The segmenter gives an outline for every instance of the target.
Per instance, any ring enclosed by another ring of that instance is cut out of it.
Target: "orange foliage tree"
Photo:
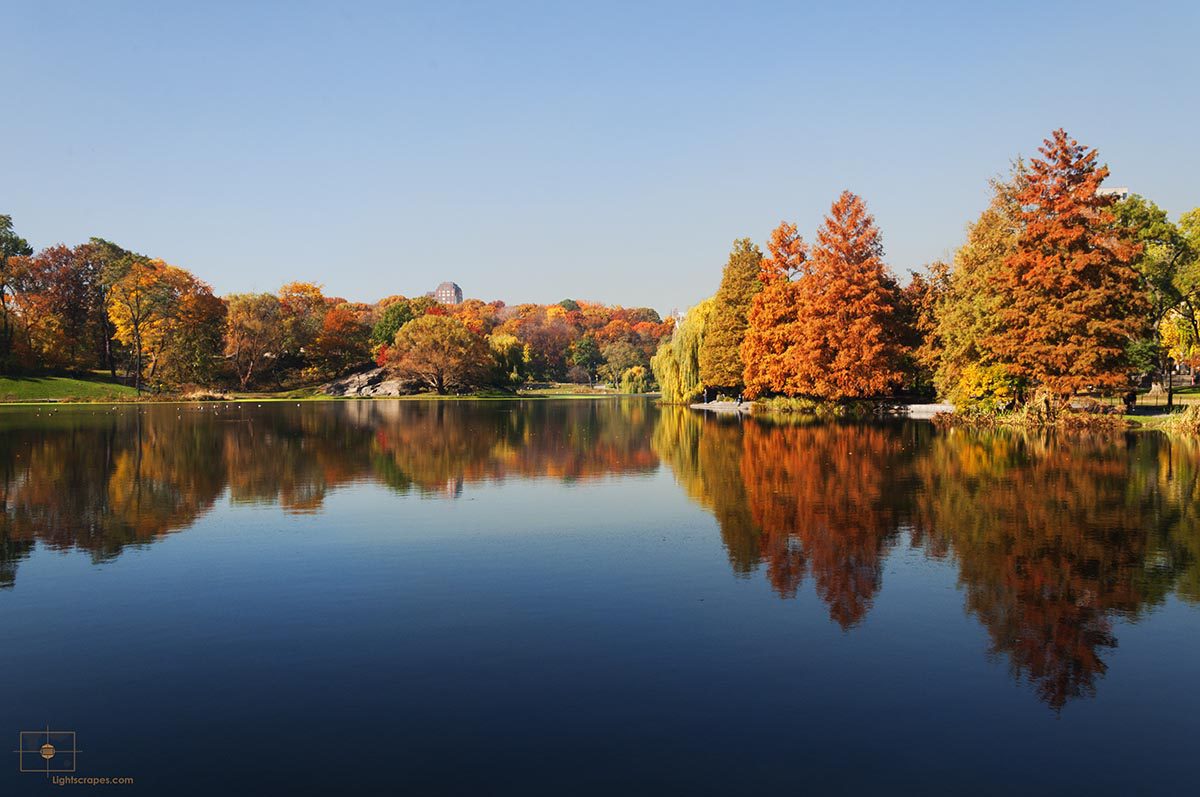
[[[744,364],[743,379],[746,394],[751,397],[780,390],[787,380],[784,356],[791,343],[790,335],[794,332],[796,312],[801,300],[801,284],[794,279],[801,274],[808,260],[808,247],[799,234],[795,224],[782,222],[772,233],[767,245],[769,255],[762,259],[759,280],[764,287],[752,298],[746,333],[740,347],[740,357]]]
[[[152,260],[137,256],[128,256],[111,268],[109,274],[111,281],[107,297],[107,311],[117,339],[130,349],[129,373],[137,390],[142,388],[144,366],[148,361],[153,369],[179,315],[182,297],[197,286],[197,281],[187,272],[159,260]]]
[[[763,280],[767,286],[752,306],[750,326],[742,355],[747,366],[744,378],[750,397],[771,392],[833,400],[879,395],[899,383],[903,376],[900,364],[903,351],[896,314],[899,287],[882,259],[882,239],[862,199],[847,190],[836,200],[818,233],[817,244],[808,258],[793,225],[782,225],[772,235],[771,254],[764,266]],[[799,272],[799,279],[791,280],[789,275]]]
[[[370,328],[362,322],[348,305],[340,305],[330,309],[325,313],[322,324],[309,353],[310,375],[322,378],[338,376],[346,371],[369,361],[370,355],[369,340]]]
[[[1022,223],[1016,247],[994,279],[1001,298],[1000,328],[986,342],[1013,374],[1062,396],[1090,387],[1118,388],[1127,385],[1130,369],[1125,352],[1130,342],[1145,331],[1146,301],[1132,264],[1137,252],[1131,231],[1117,225],[1109,209],[1114,199],[1097,191],[1108,173],[1107,167],[1096,165],[1097,151],[1082,146],[1059,128],[1040,148],[1043,157],[1031,160],[1027,181],[1019,195]]]
[[[902,352],[895,315],[898,288],[894,278],[882,259],[882,238],[862,199],[847,190],[835,201],[819,232],[808,272],[801,280],[804,301],[799,305],[796,334],[786,357],[790,380],[783,391],[791,395],[802,394],[833,400],[882,394],[903,379],[900,362]]]
[[[450,389],[471,389],[487,383],[494,376],[495,362],[484,339],[471,331],[458,319],[445,315],[428,314],[408,322],[398,330],[390,353],[392,368],[404,377],[419,381],[439,394],[445,394]]]

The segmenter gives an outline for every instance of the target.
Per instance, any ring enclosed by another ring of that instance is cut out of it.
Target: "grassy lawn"
[[[0,377],[0,402],[39,402],[57,400],[73,400],[94,401],[136,398],[137,394],[133,388],[111,382],[51,376],[37,377]]]
[[[139,400],[139,395],[133,388],[112,382],[106,375],[97,374],[94,378],[77,378],[54,376],[0,377],[0,403],[29,403],[63,401],[80,402],[123,402]],[[613,390],[573,384],[544,384],[531,387],[524,387],[515,393],[497,390],[483,390],[468,394],[439,396],[431,393],[377,398],[383,400],[509,400],[521,398],[584,398],[617,397],[622,395]],[[222,395],[218,390],[211,395],[178,395],[145,393],[140,396],[141,401],[160,402],[220,401],[257,402],[280,401],[332,401],[349,400],[356,397],[336,397],[325,394],[315,386],[306,386],[287,390],[267,391],[236,391]]]

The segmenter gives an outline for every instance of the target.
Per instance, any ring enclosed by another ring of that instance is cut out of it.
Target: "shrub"
[[[958,412],[965,413],[979,412],[986,413],[1001,411],[1011,407],[1015,402],[1019,385],[1018,380],[1010,374],[1003,365],[983,365],[974,363],[964,368],[958,381],[947,396]]]
[[[1160,428],[1171,433],[1196,435],[1200,434],[1200,405],[1188,405],[1182,409],[1172,413],[1163,420]]]
[[[878,415],[882,406],[868,401],[820,401],[804,397],[795,397],[778,396],[756,400],[753,406],[754,412],[772,415],[809,416],[820,419],[862,419]]]

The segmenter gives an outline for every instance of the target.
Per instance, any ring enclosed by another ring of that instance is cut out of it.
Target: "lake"
[[[1195,788],[1195,745],[1200,733],[1200,443],[1147,432],[1074,436],[938,429],[927,423],[777,425],[657,407],[646,399],[287,402],[0,409],[4,507],[0,528],[0,676],[7,685],[2,727],[14,751],[0,778],[0,794],[39,793],[57,788],[38,768],[136,780],[110,793],[189,794],[742,793],[765,787],[785,793],[1181,793]],[[56,733],[51,759],[23,731]]]

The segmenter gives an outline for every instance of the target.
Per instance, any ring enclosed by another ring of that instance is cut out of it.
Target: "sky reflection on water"
[[[742,423],[630,401],[366,402],[0,410],[5,512],[0,521],[0,606],[8,632],[0,673],[17,684],[9,730],[73,723],[89,738],[93,769],[127,770],[149,785],[182,771],[196,793],[230,783],[409,784],[430,791],[492,790],[502,780],[530,791],[677,788],[704,792],[749,783],[787,784],[800,766],[813,785],[832,790],[974,786],[1071,790],[1070,763],[1088,761],[1098,790],[1182,784],[1185,757],[1167,754],[1200,729],[1193,683],[1200,646],[1200,527],[1195,514],[1200,445],[1153,434],[1077,437],[936,430],[925,423],[861,426]],[[394,753],[387,764],[347,770],[320,740],[354,726]],[[264,760],[211,764],[230,722],[258,728]],[[117,742],[136,736],[139,721],[178,741],[178,753],[151,761]],[[917,765],[906,746],[931,744],[937,767]],[[1140,722],[1157,728],[1158,744],[1128,735]]]

